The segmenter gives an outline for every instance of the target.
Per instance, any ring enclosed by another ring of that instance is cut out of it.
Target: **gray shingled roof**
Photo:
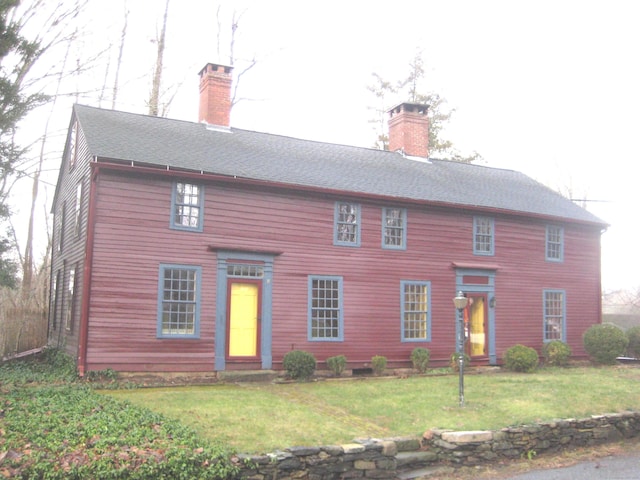
[[[91,153],[97,157],[178,168],[263,181],[373,195],[379,195],[429,203],[441,203],[518,212],[604,225],[603,221],[559,194],[519,172],[433,159],[426,161],[403,157],[400,153],[318,142],[232,128],[228,130],[211,128],[204,124],[75,105],[75,111]]]

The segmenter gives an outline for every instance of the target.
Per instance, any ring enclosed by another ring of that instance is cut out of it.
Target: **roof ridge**
[[[261,131],[250,129],[231,126],[229,127],[220,127],[226,131],[252,133],[252,134],[269,136],[298,141],[315,143],[325,145],[331,145],[341,147],[366,150],[368,151],[397,153],[370,147],[366,147],[341,143],[330,142],[321,140],[297,137],[285,134]],[[205,126],[210,125],[205,122],[201,122],[157,116],[136,112],[132,112],[123,110],[109,109],[84,104],[76,103],[74,107],[86,108],[95,110],[101,112],[136,116],[142,118],[146,118],[150,120],[181,122],[186,124],[199,125]],[[213,128],[212,131],[217,129]]]
[[[392,151],[333,143],[232,127],[229,132],[206,128],[206,123],[152,116],[138,113],[107,109],[77,104],[76,111],[92,156],[139,164],[166,165],[180,169],[198,171],[280,185],[289,185],[295,188],[323,190],[403,202],[446,205],[472,209],[545,217],[598,225],[607,225],[602,220],[540,182],[519,171],[433,158],[413,159]]]

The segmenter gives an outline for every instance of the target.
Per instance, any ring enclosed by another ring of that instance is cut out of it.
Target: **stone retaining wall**
[[[528,426],[510,427],[495,431],[473,431],[461,432],[445,430],[429,430],[420,438],[356,439],[353,444],[316,447],[295,447],[264,455],[239,455],[233,459],[242,470],[238,478],[248,480],[306,480],[326,480],[359,478],[372,479],[396,479],[404,472],[438,464],[461,466],[475,465],[500,459],[542,454],[548,452],[555,452],[568,447],[588,446],[640,436],[640,412],[627,412],[579,419],[568,419]]]

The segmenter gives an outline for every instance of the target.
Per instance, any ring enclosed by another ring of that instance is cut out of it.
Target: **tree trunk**
[[[153,78],[152,89],[149,102],[149,115],[158,116],[159,108],[159,103],[160,89],[163,67],[163,58],[165,46],[165,41],[168,11],[170,0],[166,0],[165,11],[163,21],[162,28],[158,42],[157,54],[154,77]]]
[[[52,99],[50,115],[45,125],[45,130],[42,137],[37,169],[33,176],[32,194],[27,236],[23,261],[22,293],[25,298],[31,294],[34,268],[33,259],[33,235],[35,219],[35,211],[38,194],[40,176],[45,155],[45,146],[48,138],[49,122],[53,114],[63,78],[66,64],[68,60],[72,44],[76,37],[77,30],[73,36],[68,39],[66,51],[58,77],[57,82],[56,91]]]
[[[115,109],[116,105],[117,98],[119,85],[119,77],[122,61],[123,53],[128,26],[128,18],[129,12],[127,8],[126,1],[125,4],[125,12],[124,23],[122,31],[118,57],[117,62],[113,90],[112,109]]]

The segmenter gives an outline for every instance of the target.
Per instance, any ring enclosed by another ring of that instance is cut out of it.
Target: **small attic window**
[[[77,156],[77,121],[74,121],[71,127],[71,130],[69,135],[68,154],[68,161],[69,169],[72,170],[75,165]]]

